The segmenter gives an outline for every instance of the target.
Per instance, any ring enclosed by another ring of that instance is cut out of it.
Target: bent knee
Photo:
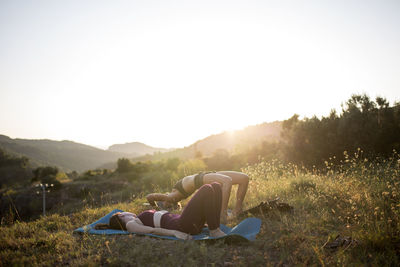
[[[200,190],[201,194],[205,194],[210,195],[215,193],[219,191],[220,193],[222,189],[222,188],[220,183],[216,182],[212,182],[211,184],[204,184],[204,185],[200,187],[199,192]]]
[[[210,184],[205,184],[201,186],[198,191],[205,192],[212,192],[213,190],[212,185]]]
[[[211,185],[214,190],[221,190],[221,184],[217,182],[212,182]]]

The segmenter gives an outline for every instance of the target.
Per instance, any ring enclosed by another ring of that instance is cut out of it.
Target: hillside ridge
[[[131,154],[131,156],[139,156],[147,154],[152,154],[155,152],[166,152],[172,150],[170,149],[153,147],[140,142],[126,142],[128,143],[120,144],[114,144],[110,146],[109,145],[108,151],[119,152],[129,154]]]
[[[157,148],[138,142],[131,142],[123,144],[116,144],[112,145],[106,150],[68,140],[57,141],[46,139],[29,139],[11,138],[5,135],[0,135],[0,147],[12,155],[19,156],[24,156],[29,158],[33,167],[42,166],[55,166],[64,171],[74,171],[82,172],[90,169],[103,168],[115,168],[116,163],[119,158],[127,158],[139,160],[144,160],[177,157],[183,159],[193,158],[199,153],[205,156],[210,156],[218,150],[225,150],[231,153],[240,150],[245,150],[253,146],[257,146],[264,141],[278,141],[280,138],[280,134],[282,122],[276,120],[275,122],[265,123],[244,127],[243,129],[230,132],[226,131],[218,134],[213,134],[186,147],[175,149]]]

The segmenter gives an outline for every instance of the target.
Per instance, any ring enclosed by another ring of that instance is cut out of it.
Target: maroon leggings
[[[212,184],[204,184],[194,195],[184,209],[179,219],[180,228],[182,232],[193,234],[197,234],[200,233],[206,222],[210,230],[216,230],[220,225],[220,216],[222,201],[222,192],[220,183],[213,182]]]

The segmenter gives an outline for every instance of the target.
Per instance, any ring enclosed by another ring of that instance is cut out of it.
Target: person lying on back
[[[173,214],[166,211],[162,211],[148,210],[144,211],[138,215],[130,212],[120,212],[113,214],[107,224],[99,223],[95,225],[94,229],[110,229],[123,230],[135,233],[154,234],[168,236],[173,236],[185,240],[192,239],[192,235],[200,234],[206,223],[211,237],[222,237],[226,235],[220,228],[220,213],[222,201],[222,192],[220,183],[213,183],[204,185],[195,193],[182,212],[182,214]]]

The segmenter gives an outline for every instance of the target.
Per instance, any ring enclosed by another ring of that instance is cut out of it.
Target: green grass
[[[395,266],[400,264],[400,226],[400,170],[398,154],[394,154],[392,159],[371,162],[356,156],[337,166],[327,162],[327,170],[323,173],[277,162],[265,162],[243,169],[251,178],[246,200],[246,208],[255,205],[262,201],[279,197],[281,201],[291,204],[295,209],[293,214],[284,214],[273,212],[262,217],[262,227],[256,241],[247,244],[227,245],[220,242],[213,243],[170,241],[138,236],[98,236],[72,234],[73,229],[94,221],[116,208],[137,212],[144,210],[144,198],[137,198],[128,203],[109,204],[96,208],[91,207],[64,217],[56,214],[30,222],[17,222],[10,226],[0,226],[0,266],[21,265],[60,265],[95,266],[100,265],[123,266],[129,265],[136,266],[236,266],[317,265],[328,266],[359,265],[374,265]],[[355,247],[333,251],[327,251],[321,247],[328,240],[333,238],[338,234],[355,238],[359,242]],[[235,197],[232,193],[230,206],[233,207]],[[228,224],[233,225],[239,222],[233,219]]]

